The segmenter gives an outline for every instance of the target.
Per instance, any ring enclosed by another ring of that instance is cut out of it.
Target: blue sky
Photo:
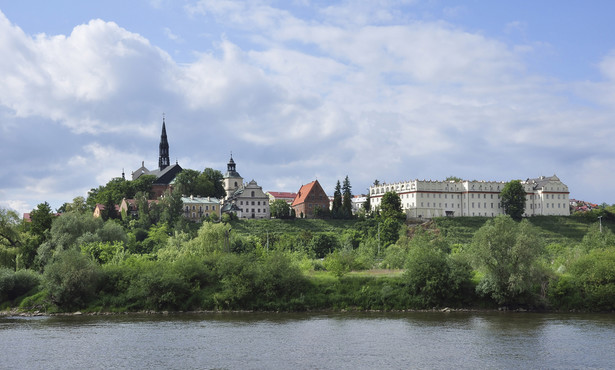
[[[469,179],[504,181],[556,174],[569,186],[571,197],[598,203],[615,203],[611,184],[615,183],[615,119],[615,41],[612,23],[615,5],[610,1],[391,1],[166,1],[0,1],[0,193],[0,206],[26,212],[45,200],[55,208],[125,172],[137,169],[143,160],[148,168],[156,167],[162,114],[166,114],[171,160],[189,169],[215,168],[224,172],[231,150],[239,172],[247,181],[254,179],[267,191],[292,191],[317,178],[331,194],[336,181],[349,176],[355,194],[362,193],[375,179],[386,182],[420,179],[441,180],[451,175]]]

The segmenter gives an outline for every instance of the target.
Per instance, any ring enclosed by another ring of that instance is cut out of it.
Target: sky
[[[588,2],[555,0],[500,2],[487,0],[261,1],[155,0],[29,1],[0,0],[0,207],[26,213],[45,201],[54,209],[126,172],[126,178],[144,162],[149,170],[157,167],[161,127],[164,114],[172,164],[201,171],[209,166],[224,173],[231,154],[244,181],[256,180],[264,191],[294,191],[317,178],[327,193],[332,194],[336,182],[348,176],[355,195],[365,193],[374,180],[389,183],[416,179],[443,180],[450,175],[469,180],[506,181],[556,175],[569,187],[570,197],[596,203],[615,204],[615,124],[615,1],[600,0]]]

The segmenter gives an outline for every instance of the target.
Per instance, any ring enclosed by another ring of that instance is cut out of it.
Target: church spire
[[[169,166],[170,162],[169,155],[169,147],[166,130],[165,123],[165,117],[163,113],[163,122],[162,127],[161,140],[159,146],[159,168],[161,172],[164,169]]]

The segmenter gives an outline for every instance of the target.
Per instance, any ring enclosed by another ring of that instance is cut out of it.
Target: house
[[[283,200],[289,204],[290,205],[291,205],[295,198],[297,194],[298,193],[286,192],[278,192],[270,191],[265,193],[269,196],[269,200],[270,204],[279,199]]]
[[[240,218],[270,218],[269,196],[264,193],[261,186],[260,187],[254,179],[244,185],[243,179],[236,170],[236,165],[231,154],[231,157],[227,165],[227,171],[223,177],[223,183],[227,196],[223,203],[222,213],[234,213]]]
[[[360,210],[364,208],[364,205],[367,200],[367,196],[365,195],[354,195],[352,199],[351,200],[352,213],[355,214]]]
[[[220,202],[218,199],[211,197],[199,197],[192,196],[188,197],[182,197],[181,199],[183,203],[183,216],[192,221],[197,222],[201,221],[203,217],[209,217],[215,215],[220,219],[221,213],[221,207]]]
[[[300,218],[314,218],[316,209],[329,209],[330,205],[329,198],[317,180],[316,180],[308,184],[302,186],[299,190],[291,206],[295,211],[296,216]]]
[[[456,217],[461,216],[473,216],[494,217],[504,213],[501,203],[500,193],[507,182],[489,181],[447,181],[412,180],[392,184],[382,183],[370,187],[370,201],[372,210],[379,209],[384,193],[392,191],[399,195],[402,203],[402,209],[408,217],[425,218],[444,216]],[[545,215],[570,215],[568,187],[555,175],[548,177],[542,176],[538,178],[528,179],[521,182],[526,193],[526,203],[524,216]]]
[[[121,203],[119,207],[119,212],[124,218],[124,214],[130,219],[134,219],[138,218],[138,201],[135,199],[128,199],[124,198]],[[152,203],[158,203],[158,200],[147,200],[148,204],[150,208]]]
[[[144,175],[152,175],[157,177],[153,184],[152,187],[153,198],[156,199],[164,195],[166,190],[172,190],[175,178],[182,170],[181,166],[177,163],[171,165],[169,155],[169,147],[166,130],[165,120],[163,115],[161,138],[159,146],[159,165],[158,169],[152,170],[148,170],[145,166],[143,160],[141,167],[132,172],[132,180],[135,180]]]
[[[105,205],[101,204],[96,204],[95,209],[94,207],[93,217],[97,218],[102,216],[103,212],[106,208],[105,209]],[[113,206],[115,207],[116,214],[118,214],[119,216],[120,208],[118,205]]]

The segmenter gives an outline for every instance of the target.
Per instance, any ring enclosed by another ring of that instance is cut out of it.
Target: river
[[[606,369],[615,367],[615,314],[557,314],[482,312],[415,312],[411,313],[383,313],[273,314],[250,313],[142,315],[22,317],[0,317],[0,369],[108,369],[112,368],[139,369],[489,369]]]

